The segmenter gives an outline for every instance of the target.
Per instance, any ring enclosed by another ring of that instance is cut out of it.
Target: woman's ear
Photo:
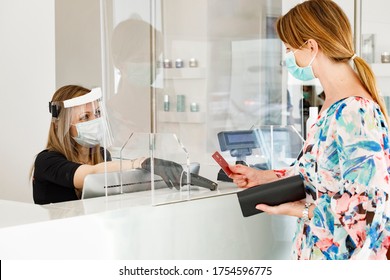
[[[315,53],[317,53],[319,48],[318,43],[313,39],[309,39],[307,44],[308,48],[310,48],[311,51]]]

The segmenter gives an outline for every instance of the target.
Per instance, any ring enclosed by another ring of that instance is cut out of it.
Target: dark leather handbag
[[[288,202],[297,201],[305,198],[305,190],[304,185],[302,179],[298,174],[293,176],[282,179],[269,183],[263,184],[250,188],[244,190],[237,193],[238,198],[242,213],[244,217],[250,216],[264,212],[255,208],[256,204],[265,204],[273,206]]]

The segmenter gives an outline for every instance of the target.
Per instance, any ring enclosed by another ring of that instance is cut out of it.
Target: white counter
[[[151,191],[52,204],[43,206],[9,201],[0,201],[0,259],[207,259],[288,259],[294,227],[294,219],[261,214],[246,218],[242,216],[236,194],[238,190],[232,183],[219,183],[219,189],[213,192],[200,188],[191,192],[191,200],[156,206],[152,206]],[[183,194],[175,190],[166,189],[153,193],[160,203],[165,199],[172,202],[177,196],[182,198]]]

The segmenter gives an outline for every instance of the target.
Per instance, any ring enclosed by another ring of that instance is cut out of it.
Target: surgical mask
[[[297,65],[294,53],[299,50],[299,49],[293,52],[291,51],[286,54],[286,58],[285,60],[287,68],[291,75],[297,79],[303,81],[307,81],[312,80],[316,78],[312,69],[311,65],[314,60],[316,56],[316,55],[313,57],[308,66],[304,67],[301,67]]]
[[[72,138],[76,141],[76,142],[82,146],[89,148],[95,147],[96,146],[100,144],[102,145],[104,134],[104,130],[102,118],[97,118],[95,119],[90,121],[82,122],[75,124],[76,129],[78,134],[77,136]]]
[[[303,91],[303,97],[304,99],[308,99],[310,95],[310,93],[306,91]]]

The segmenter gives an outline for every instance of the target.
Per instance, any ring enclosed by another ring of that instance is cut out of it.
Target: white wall
[[[56,51],[56,87],[58,88],[65,85],[72,84],[80,85],[89,88],[101,86],[101,71],[100,24],[100,0],[55,0],[55,29]]]
[[[1,178],[0,187],[0,199],[14,200],[25,202],[32,202],[32,187],[29,178],[29,173],[36,154],[45,148],[50,120],[50,115],[48,111],[48,104],[55,90],[59,87],[66,84],[78,84],[89,87],[101,84],[99,0],[78,1],[74,0],[32,0],[28,1],[16,0],[0,0],[0,35],[1,39],[0,50],[0,73],[1,103],[0,117],[2,121],[2,136],[0,140],[0,174]]]
[[[36,154],[45,146],[46,142],[49,123],[48,103],[55,87],[54,0],[0,0],[0,71],[1,107],[0,112],[1,126],[0,149],[0,198],[19,201],[32,202],[32,189],[29,179],[29,172]]]

